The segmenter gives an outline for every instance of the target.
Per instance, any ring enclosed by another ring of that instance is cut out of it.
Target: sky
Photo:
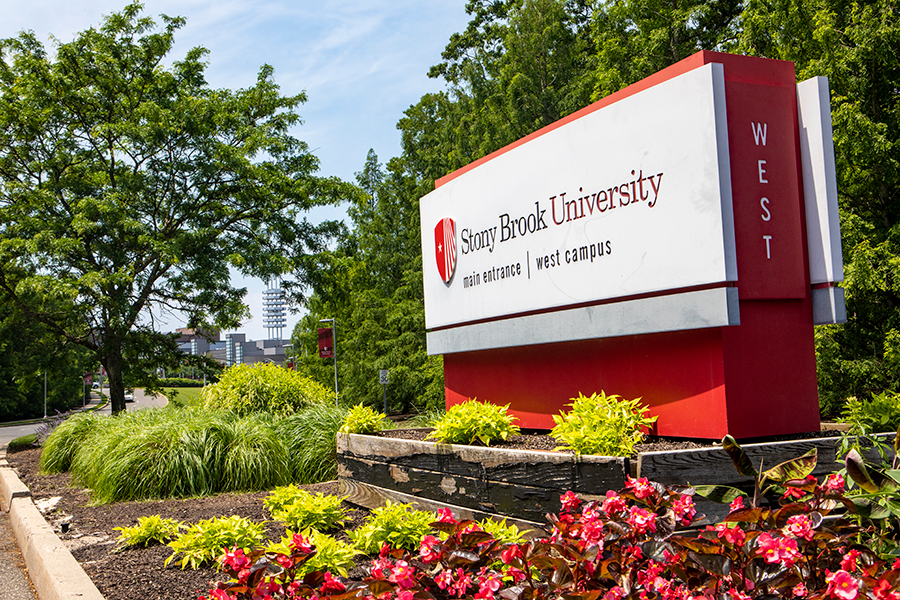
[[[362,168],[369,148],[375,149],[381,163],[400,154],[400,136],[395,126],[404,111],[426,93],[442,89],[442,81],[427,78],[428,67],[437,64],[451,34],[463,31],[468,21],[464,0],[145,0],[143,13],[160,23],[159,14],[186,17],[187,24],[177,32],[171,60],[181,59],[191,47],[202,46],[208,49],[206,79],[212,88],[247,88],[254,83],[261,64],[274,66],[274,78],[286,96],[305,91],[309,100],[297,109],[304,122],[293,134],[306,142],[320,161],[320,174],[351,181]],[[76,33],[100,24],[103,16],[123,9],[127,0],[0,0],[0,38],[12,37],[24,30],[32,30],[45,45],[71,41]],[[255,340],[268,338],[261,320],[263,281],[241,280],[236,283],[249,289],[245,299],[254,318],[238,330]],[[312,214],[312,218],[341,218],[343,211],[327,207]],[[289,315],[287,337],[299,316]]]

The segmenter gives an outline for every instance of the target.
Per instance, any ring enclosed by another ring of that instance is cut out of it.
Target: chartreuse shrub
[[[510,435],[515,435],[519,433],[519,428],[512,422],[517,418],[512,415],[507,414],[508,406],[500,406],[475,400],[469,400],[449,408],[441,419],[435,423],[433,432],[429,433],[427,437],[442,443],[472,444],[478,441],[487,446],[498,440],[507,440]]]
[[[203,565],[214,564],[227,548],[250,548],[260,545],[265,537],[265,527],[263,523],[256,523],[233,514],[232,516],[200,521],[188,527],[167,545],[174,551],[165,561],[166,566],[181,554],[180,566],[183,570],[188,567],[195,569]]]
[[[138,517],[138,525],[131,527],[116,527],[112,529],[122,532],[117,539],[119,547],[134,546],[148,546],[152,543],[165,543],[177,536],[184,525],[174,519],[163,518],[159,515]]]
[[[578,454],[586,454],[612,456],[627,456],[632,454],[635,446],[643,441],[644,435],[642,428],[651,425],[658,417],[646,417],[648,409],[640,403],[640,399],[626,400],[615,394],[608,396],[603,391],[586,398],[582,393],[569,404],[571,411],[553,416],[555,426],[549,434],[566,445],[556,449],[572,449]]]
[[[756,487],[779,492],[781,501],[764,506],[744,503],[748,496],[741,490],[712,485],[704,493],[731,503],[729,515],[719,524],[698,527],[692,487],[667,487],[642,479],[627,478],[625,489],[608,492],[602,499],[586,502],[570,491],[561,497],[562,513],[551,517],[546,537],[506,544],[471,521],[458,521],[445,509],[439,513],[431,531],[409,549],[385,548],[371,563],[370,575],[358,583],[302,568],[315,556],[316,546],[298,535],[277,553],[231,551],[221,561],[230,581],[219,583],[210,595],[218,600],[251,600],[264,594],[274,600],[293,598],[455,598],[548,600],[558,598],[623,600],[631,598],[757,600],[798,599],[821,600],[897,600],[900,596],[900,560],[879,553],[872,537],[882,534],[855,523],[842,478],[835,474],[820,482],[810,475],[817,461],[813,453],[779,464],[759,474],[736,443],[728,450],[740,472],[755,473]],[[261,568],[275,562],[281,569]]]
[[[412,550],[418,547],[422,539],[430,530],[430,524],[436,519],[433,512],[414,510],[408,504],[393,503],[388,500],[384,506],[374,509],[365,523],[354,531],[346,532],[351,540],[360,551],[367,554],[377,554],[385,542],[392,547]]]
[[[900,394],[888,390],[872,397],[868,400],[862,400],[854,396],[847,399],[841,414],[841,421],[850,425],[848,432],[855,435],[865,435],[882,432],[897,431],[900,426]]]
[[[339,430],[341,433],[360,434],[369,434],[376,433],[382,430],[386,419],[386,415],[378,412],[367,406],[359,404],[350,409]]]
[[[297,574],[301,576],[317,571],[337,573],[346,577],[350,568],[355,564],[354,559],[359,553],[353,546],[313,529],[303,531],[299,536],[288,530],[286,535],[278,544],[271,544],[264,549],[267,554],[290,555],[292,551],[292,544],[299,544],[315,546],[316,552],[312,557],[299,566]]]
[[[256,412],[265,411],[286,415],[295,413],[306,407],[327,402],[333,399],[333,395],[327,388],[295,371],[277,366],[271,363],[256,363],[252,365],[239,364],[228,368],[222,374],[218,383],[206,386],[201,393],[202,405],[208,410],[227,410],[243,415]]]
[[[311,528],[324,532],[335,528],[344,523],[345,510],[342,506],[343,498],[319,493],[313,494],[292,485],[277,488],[263,500],[263,504],[270,513],[273,519],[284,523],[287,529],[299,531]]]

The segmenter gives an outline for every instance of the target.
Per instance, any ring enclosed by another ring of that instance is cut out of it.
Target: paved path
[[[39,600],[27,571],[24,558],[17,544],[10,522],[9,507],[4,507],[0,512],[0,600]],[[5,450],[11,440],[32,433],[39,427],[40,422],[21,425],[0,426],[0,458],[5,458]],[[159,408],[168,404],[164,396],[147,396],[139,389],[134,392],[135,402],[126,404],[126,409],[130,411],[148,408]],[[101,401],[98,393],[93,393],[88,407],[97,405]],[[98,410],[98,414],[110,415],[110,406]]]

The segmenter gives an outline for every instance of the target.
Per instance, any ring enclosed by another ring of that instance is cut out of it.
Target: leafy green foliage
[[[382,430],[386,417],[383,413],[379,413],[367,406],[359,404],[350,409],[339,431],[342,433],[365,434],[369,434],[376,433]]]
[[[306,538],[315,548],[315,553],[297,569],[297,576],[303,576],[317,571],[338,573],[344,577],[348,576],[348,570],[353,567],[355,563],[354,559],[359,553],[353,546],[314,529],[303,531],[301,535]],[[288,530],[285,537],[278,543],[269,545],[264,549],[267,554],[291,555],[291,547],[295,534]]]
[[[218,383],[206,386],[200,394],[204,407],[208,410],[228,410],[244,415],[254,412],[266,411],[282,414],[291,414],[311,405],[328,402],[332,395],[324,386],[292,370],[283,368],[270,363],[256,363],[252,365],[240,364],[230,367],[223,372]]]
[[[571,411],[552,416],[556,424],[549,434],[566,445],[556,449],[571,448],[578,454],[591,454],[611,456],[628,456],[633,454],[635,446],[644,440],[643,428],[648,427],[656,421],[657,417],[647,417],[648,408],[640,404],[640,399],[626,400],[615,394],[608,396],[602,391],[586,398],[582,393],[569,404]]]
[[[203,387],[204,385],[203,381],[199,380],[182,377],[169,377],[167,378],[161,378],[158,384],[162,387],[184,388],[193,387]]]
[[[427,438],[436,440],[442,443],[473,444],[477,441],[487,446],[492,442],[499,440],[507,440],[510,435],[515,435],[519,433],[519,428],[512,423],[517,417],[507,414],[508,406],[500,406],[475,400],[469,400],[449,408],[441,419],[435,423],[434,430],[428,434]]]
[[[865,400],[854,397],[848,398],[841,413],[841,421],[850,425],[848,433],[855,435],[866,435],[879,432],[896,431],[900,426],[900,393],[887,391],[872,396],[869,400]]]
[[[360,551],[372,555],[379,552],[383,544],[388,543],[391,547],[412,550],[417,549],[422,538],[430,529],[430,525],[435,519],[435,513],[411,509],[409,505],[387,501],[384,506],[374,509],[365,523],[354,531],[347,532],[350,539]]]
[[[496,540],[502,544],[516,544],[521,542],[524,537],[524,532],[520,531],[515,524],[508,524],[505,518],[498,520],[488,518],[483,520],[479,521],[479,525],[483,531],[487,532]]]
[[[279,440],[285,445],[288,453],[292,479],[295,483],[306,484],[335,479],[337,475],[336,435],[346,416],[346,409],[329,404],[317,404],[279,421],[276,426]]]
[[[345,511],[341,505],[344,498],[318,493],[312,494],[295,486],[276,487],[264,500],[264,505],[269,511],[273,519],[284,523],[287,528],[296,531],[312,528],[322,532],[328,531],[335,528],[344,522]]]
[[[312,224],[302,217],[310,207],[332,202],[354,191],[335,179],[316,178],[317,160],[291,132],[300,119],[296,111],[306,95],[282,96],[268,65],[261,68],[254,84],[238,91],[209,89],[204,75],[206,50],[194,47],[180,61],[168,57],[184,19],[164,17],[162,27],[141,15],[142,5],[133,3],[48,53],[32,32],[0,41],[0,223],[0,291],[5,305],[16,305],[65,341],[85,348],[108,370],[113,413],[125,411],[124,387],[156,386],[155,368],[193,361],[192,366],[209,366],[202,357],[186,357],[179,352],[173,336],[157,333],[147,324],[162,307],[183,313],[190,327],[236,328],[248,311],[242,301],[245,290],[228,285],[231,269],[262,278],[285,275],[281,285],[290,291],[300,291],[309,255],[324,249],[336,223]]]
[[[260,544],[265,536],[265,527],[263,523],[256,523],[237,516],[226,517],[204,520],[189,526],[167,545],[174,551],[165,561],[166,566],[181,555],[180,564],[182,570],[188,567],[195,569],[205,565],[212,564],[229,549],[234,547],[249,548]]]
[[[177,536],[183,526],[180,522],[174,519],[163,518],[159,515],[150,515],[152,516],[139,517],[137,525],[132,527],[116,527],[112,529],[121,532],[117,539],[119,547],[132,546],[148,546],[152,543],[166,543]]]

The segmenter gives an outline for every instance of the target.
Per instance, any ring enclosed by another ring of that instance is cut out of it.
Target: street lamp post
[[[320,319],[319,323],[332,323],[332,336],[333,352],[334,364],[335,384],[336,406],[338,406],[338,385],[337,362],[337,352],[336,329],[336,318],[328,318],[326,319]]]

